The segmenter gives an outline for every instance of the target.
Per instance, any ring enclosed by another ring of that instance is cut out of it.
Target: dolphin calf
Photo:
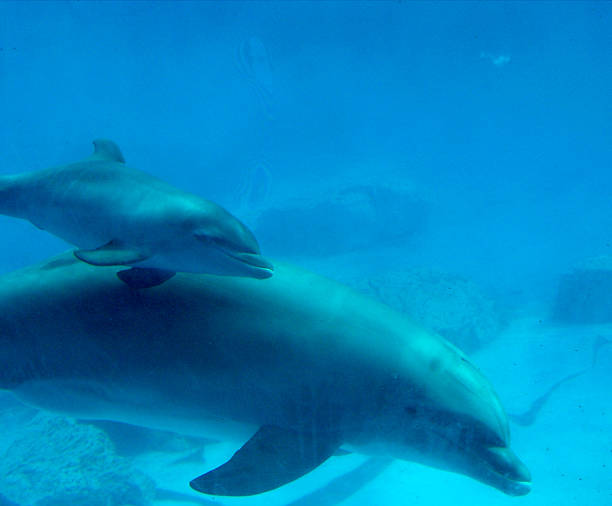
[[[117,145],[110,140],[94,140],[94,154],[82,161],[50,169],[0,177],[0,213],[24,219],[78,247],[74,254],[83,261],[96,266],[123,265],[133,267],[118,273],[120,279],[136,288],[153,286],[170,278],[175,271],[264,278],[272,275],[272,265],[262,257],[256,239],[248,228],[219,205],[178,189],[148,174],[125,166],[123,156]]]
[[[0,386],[31,406],[82,418],[111,420],[221,440],[235,441],[238,449],[230,460],[190,481],[194,490],[213,495],[248,496],[277,488],[309,472],[341,449],[365,454],[415,461],[466,475],[511,495],[525,495],[530,489],[530,473],[510,448],[508,419],[490,383],[463,353],[442,338],[415,325],[400,314],[335,282],[284,264],[275,264],[275,275],[266,280],[181,273],[161,285],[144,291],[132,290],[115,278],[116,267],[93,267],[66,253],[42,264],[11,273],[0,279]]]

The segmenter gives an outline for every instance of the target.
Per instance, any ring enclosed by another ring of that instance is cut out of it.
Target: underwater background
[[[402,311],[462,347],[492,382],[511,418],[513,447],[533,473],[533,491],[515,499],[471,479],[411,463],[379,460],[353,454],[332,459],[299,480],[274,491],[250,498],[213,498],[190,491],[188,481],[236,450],[222,443],[110,424],[86,424],[22,407],[7,394],[0,394],[0,505],[214,505],[400,505],[612,505],[612,92],[612,3],[604,2],[0,2],[0,175],[65,164],[89,156],[93,138],[113,138],[131,165],[225,206],[253,230],[266,257],[287,260],[347,284]],[[0,274],[28,266],[70,247],[27,222],[0,215]]]

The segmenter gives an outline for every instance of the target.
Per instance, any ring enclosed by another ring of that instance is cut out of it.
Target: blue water
[[[578,371],[589,370],[556,389],[530,426],[512,425],[516,450],[533,472],[532,494],[515,500],[470,479],[406,463],[375,463],[351,454],[264,498],[214,500],[214,504],[447,504],[612,505],[612,416],[610,398],[612,347],[602,346],[593,365],[592,352],[598,336],[612,338],[612,317],[570,324],[553,316],[562,277],[590,258],[612,256],[612,29],[611,2],[444,2],[71,2],[0,2],[0,174],[9,174],[64,164],[88,156],[93,138],[106,137],[118,142],[128,163],[225,206],[254,230],[266,256],[288,260],[350,284],[411,269],[430,269],[469,280],[492,300],[503,316],[503,329],[471,355],[494,384],[509,412],[520,413],[557,381]],[[38,262],[70,246],[24,221],[0,216],[0,273]],[[191,460],[175,470],[159,469],[171,451],[150,451],[135,459],[157,485],[209,505],[212,499],[189,492],[188,481],[203,469]],[[184,496],[159,494],[155,504],[185,504]]]

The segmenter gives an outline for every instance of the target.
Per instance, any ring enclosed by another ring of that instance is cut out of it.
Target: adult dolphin
[[[393,310],[329,280],[286,265],[277,265],[275,275],[267,280],[183,274],[147,291],[134,290],[116,280],[114,268],[94,268],[65,254],[43,264],[12,273],[0,280],[0,386],[30,405],[82,418],[107,419],[218,439],[230,437],[243,445],[228,462],[191,481],[193,489],[215,495],[249,495],[271,490],[304,475],[342,448],[367,454],[411,460],[464,474],[514,496],[529,492],[530,473],[510,449],[507,417],[489,382],[459,350],[440,337],[418,327]]]
[[[256,239],[248,228],[219,205],[193,194],[182,191],[152,176],[124,165],[124,159],[118,146],[112,141],[99,139],[94,141],[94,154],[85,160],[54,168],[0,177],[0,213],[24,219],[80,248],[74,254],[81,260],[96,266],[127,265],[133,269],[119,271],[119,277],[134,288],[154,286],[170,278],[176,271],[265,278],[272,275],[272,265],[262,257]]]

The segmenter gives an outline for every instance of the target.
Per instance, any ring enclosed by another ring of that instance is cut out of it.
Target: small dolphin
[[[162,283],[178,271],[183,272],[266,278],[272,275],[273,266],[262,257],[256,239],[248,228],[219,205],[190,193],[184,192],[146,173],[127,167],[118,146],[112,141],[100,139],[94,141],[94,154],[87,159],[63,166],[21,174],[0,177],[0,213],[27,220],[78,247],[74,253],[81,261],[98,266],[123,265],[133,268],[118,272],[119,278],[134,288],[144,288]]]
[[[509,447],[508,419],[488,380],[459,350],[440,337],[417,326],[395,311],[329,280],[284,264],[275,264],[275,276],[265,280],[180,273],[154,290],[135,291],[116,280],[114,267],[92,267],[66,254],[45,263],[0,278],[0,386],[30,405],[80,418],[103,419],[234,442],[239,449],[229,461],[191,481],[192,489],[214,495],[245,496],[272,490],[304,475],[343,449],[370,455],[414,461],[467,475],[511,495],[523,495],[530,491],[530,473]]]

